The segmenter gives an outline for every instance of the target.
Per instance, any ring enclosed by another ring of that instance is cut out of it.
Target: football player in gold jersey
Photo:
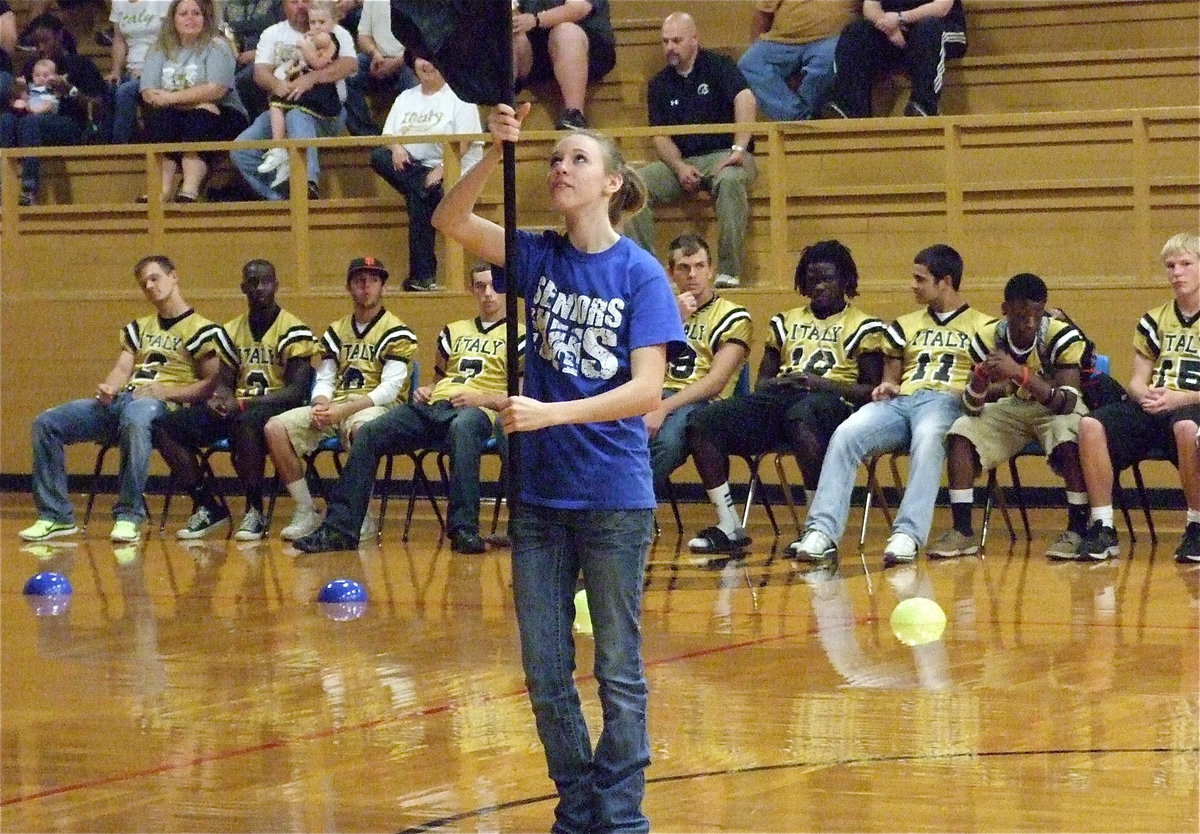
[[[179,539],[197,539],[230,521],[230,511],[217,500],[203,477],[197,452],[222,438],[229,438],[232,464],[245,493],[246,511],[234,537],[241,542],[262,539],[266,526],[263,504],[264,473],[267,451],[263,428],[270,417],[304,404],[309,396],[314,370],[310,359],[320,350],[311,330],[298,317],[276,304],[278,279],[272,262],[255,258],[244,265],[240,287],[247,300],[248,311],[226,323],[225,330],[238,354],[238,364],[231,369],[208,402],[170,413],[155,424],[155,444],[169,467],[177,488],[192,495],[193,513],[186,526],[177,532]]]
[[[162,254],[140,259],[133,271],[145,298],[155,307],[155,313],[128,323],[120,332],[121,351],[115,364],[91,398],[79,399],[42,412],[32,426],[33,466],[33,491],[39,514],[36,522],[18,534],[28,542],[76,533],[72,506],[68,498],[64,445],[87,441],[120,445],[122,457],[119,480],[119,496],[113,511],[115,522],[109,537],[118,542],[138,541],[147,513],[143,496],[152,448],[152,423],[175,407],[205,400],[212,393],[222,364],[230,365],[237,361],[222,327],[196,314],[183,297],[174,263]]]
[[[872,401],[850,416],[834,433],[823,463],[820,481],[807,517],[805,535],[791,548],[794,556],[801,561],[821,561],[833,557],[846,524],[857,466],[874,454],[910,449],[910,469],[904,493],[883,558],[884,566],[913,561],[928,536],[946,454],[946,432],[963,411],[962,393],[976,363],[984,358],[975,346],[975,335],[993,318],[968,306],[959,293],[963,270],[962,256],[949,245],[935,244],[916,254],[912,269],[912,291],[922,309],[899,317],[884,333],[884,378],[872,393]]]
[[[339,436],[344,448],[349,448],[360,427],[383,414],[400,398],[406,395],[410,384],[409,366],[417,351],[417,335],[398,318],[384,308],[383,295],[388,273],[382,262],[372,256],[353,259],[347,270],[346,284],[355,311],[330,325],[321,338],[322,355],[309,405],[291,409],[268,420],[264,432],[275,469],[295,503],[292,519],[281,531],[281,537],[290,541],[309,534],[321,525],[305,478],[302,458],[315,450],[322,439]]]
[[[1200,457],[1196,444],[1197,425],[1200,421],[1200,235],[1193,232],[1173,235],[1160,252],[1175,298],[1144,314],[1137,325],[1134,341],[1133,373],[1128,388],[1131,400],[1102,407],[1080,422],[1080,451],[1093,519],[1079,550],[1079,558],[1100,561],[1119,554],[1113,519],[1112,494],[1115,473],[1147,457],[1153,448],[1160,449],[1176,462],[1187,507],[1185,534],[1175,554],[1180,563],[1200,563]]]
[[[680,293],[678,297],[688,346],[670,362],[663,387],[663,398],[659,407],[645,416],[650,441],[651,467],[656,494],[662,498],[670,473],[683,464],[688,454],[686,431],[690,415],[709,402],[731,396],[737,384],[737,377],[747,357],[752,339],[752,321],[749,313],[743,306],[716,295],[713,290],[715,276],[708,244],[696,235],[684,234],[672,241],[668,249],[668,270]]]
[[[809,490],[816,487],[829,437],[857,406],[866,402],[881,378],[883,322],[850,303],[857,294],[858,272],[849,249],[834,239],[806,247],[795,270],[795,290],[810,303],[777,314],[771,319],[755,392],[704,407],[694,416],[688,434],[689,445],[704,486],[717,512],[717,525],[702,530],[688,545],[696,553],[738,552],[751,543],[734,511],[728,480],[728,455],[756,455],[790,443]]]
[[[361,428],[335,487],[329,492],[327,518],[315,532],[294,542],[298,550],[313,553],[357,548],[362,522],[366,516],[379,459],[384,455],[443,445],[449,450],[451,462],[447,524],[454,553],[483,553],[487,547],[479,534],[480,483],[480,459],[484,446],[495,431],[495,416],[507,397],[507,341],[504,296],[494,292],[490,265],[478,264],[472,272],[471,292],[477,303],[478,317],[449,323],[439,335],[435,385],[418,388],[413,402],[395,408]],[[524,326],[520,327],[519,355],[524,353]]]

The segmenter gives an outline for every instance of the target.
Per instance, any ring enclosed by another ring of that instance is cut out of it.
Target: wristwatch
[[[743,146],[738,144],[734,144],[730,148],[731,152],[742,153],[746,151],[746,148]]]

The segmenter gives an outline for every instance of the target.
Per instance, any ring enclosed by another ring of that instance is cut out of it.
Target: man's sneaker
[[[238,529],[234,535],[234,539],[240,541],[260,541],[266,533],[266,520],[262,513],[257,510],[251,508],[244,515]]]
[[[410,280],[405,281],[403,286],[406,291],[413,292],[440,292],[446,290],[443,286],[431,279],[427,281]]]
[[[327,526],[321,526],[304,536],[298,538],[293,542],[296,549],[306,553],[317,553],[354,550],[358,548],[359,542],[350,537]]]
[[[1047,558],[1066,561],[1077,560],[1079,556],[1079,546],[1082,540],[1081,536],[1073,531],[1067,530],[1060,534],[1054,542],[1050,545],[1045,554]]]
[[[22,540],[33,542],[42,541],[57,537],[71,535],[79,531],[73,523],[53,521],[46,519],[39,519],[32,525],[20,531],[19,535]]]
[[[979,545],[972,536],[968,536],[955,529],[949,529],[940,535],[927,550],[929,557],[935,559],[948,559],[978,553]]]
[[[804,562],[821,562],[832,559],[836,556],[837,551],[835,543],[824,533],[815,529],[808,529],[802,538],[791,543],[786,549],[786,555],[793,560]]]
[[[1179,563],[1200,563],[1200,523],[1196,522],[1187,523],[1181,543],[1175,552],[1175,560]]]
[[[1079,558],[1090,559],[1096,561],[1102,561],[1119,555],[1118,539],[1114,528],[1105,526],[1097,519],[1091,525],[1082,539],[1077,552]]]
[[[191,515],[186,526],[177,531],[177,538],[181,540],[193,540],[202,538],[215,529],[230,522],[230,514],[227,508],[217,506],[214,510],[203,506]]]
[[[931,113],[924,107],[915,101],[911,100],[906,105],[902,114],[909,117],[925,117],[938,115],[936,107]]]
[[[135,542],[140,540],[140,526],[138,523],[126,520],[117,520],[110,533],[110,540],[116,542]]]
[[[281,539],[294,541],[309,535],[321,525],[322,517],[312,506],[296,506],[289,524],[280,532]]]
[[[275,171],[278,167],[288,165],[288,155],[286,149],[279,147],[271,148],[265,152],[260,163],[257,167],[257,171],[263,174]]]
[[[717,275],[714,284],[715,288],[722,289],[736,288],[740,287],[740,279],[736,276],[723,273]]]
[[[464,554],[480,554],[486,552],[486,543],[476,532],[468,530],[457,530],[451,532],[451,548],[453,552]]]
[[[583,112],[577,109],[571,108],[566,108],[561,113],[555,125],[556,129],[561,130],[588,129],[588,124]]]
[[[910,535],[903,533],[893,533],[889,539],[883,555],[883,564],[885,568],[897,565],[913,563],[916,559],[918,547],[917,543]]]
[[[360,527],[359,542],[364,543],[375,538],[378,533],[378,527],[374,517],[368,512],[364,517]]]

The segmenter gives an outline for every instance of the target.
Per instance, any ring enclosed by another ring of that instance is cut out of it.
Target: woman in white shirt
[[[409,275],[403,286],[409,291],[428,291],[441,289],[435,282],[437,266],[432,215],[443,196],[444,152],[442,143],[410,142],[374,148],[370,156],[371,168],[405,197],[409,216]],[[382,132],[386,136],[412,136],[444,134],[483,133],[477,107],[458,98],[435,66],[424,58],[414,58],[412,63],[420,85],[401,92],[392,106]],[[482,142],[475,142],[461,148],[464,173],[482,157]]]
[[[113,25],[112,63],[107,79],[114,88],[114,106],[112,118],[112,142],[118,144],[133,143],[136,135],[138,108],[141,99],[140,82],[142,67],[148,53],[157,39],[169,6],[169,0],[112,0],[111,21]]]

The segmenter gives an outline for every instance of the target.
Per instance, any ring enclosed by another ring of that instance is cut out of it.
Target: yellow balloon
[[[890,623],[893,633],[900,642],[910,646],[918,646],[939,640],[943,634],[947,620],[945,613],[935,600],[923,597],[914,597],[901,601],[895,608],[890,617]]]

